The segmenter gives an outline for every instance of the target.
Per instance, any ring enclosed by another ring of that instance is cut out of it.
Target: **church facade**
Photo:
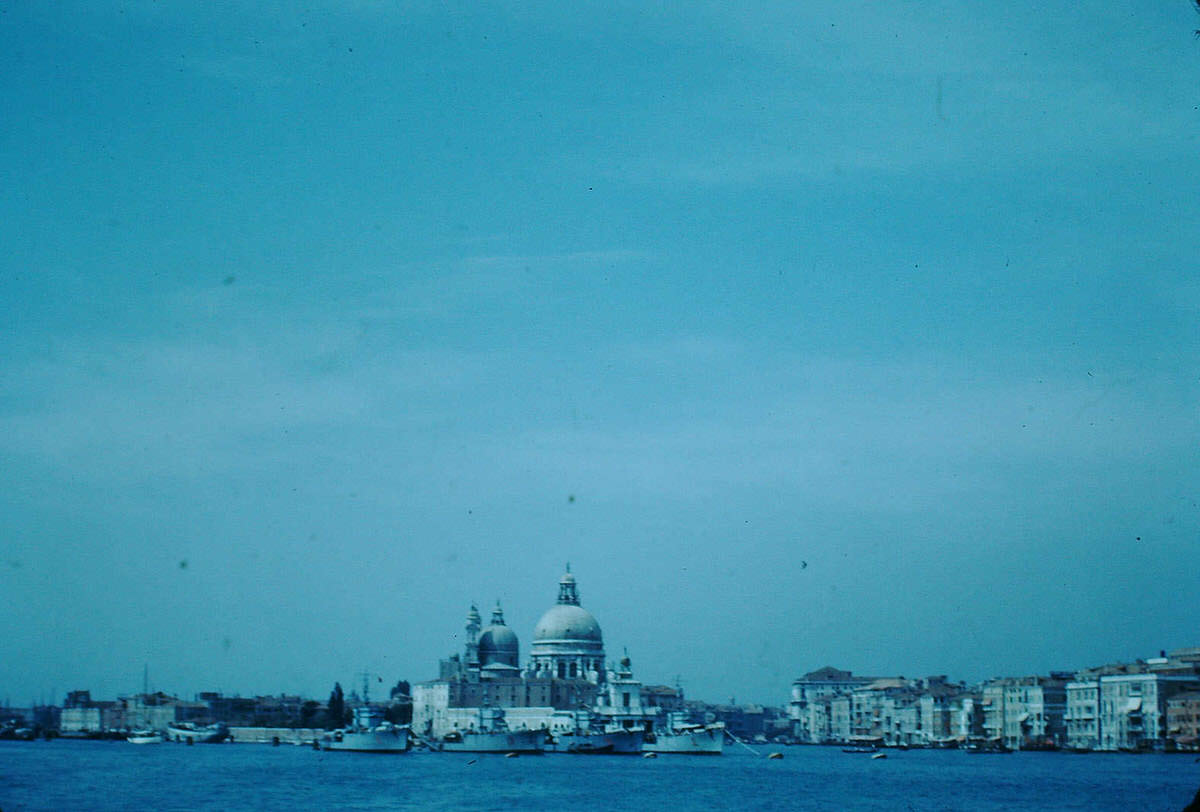
[[[481,729],[484,709],[501,708],[509,729],[543,729],[552,732],[574,729],[584,719],[627,728],[652,726],[658,718],[660,709],[642,706],[641,683],[633,679],[627,656],[614,671],[607,670],[602,632],[597,619],[580,604],[576,580],[569,570],[560,579],[557,603],[545,612],[534,628],[530,657],[522,668],[518,638],[505,621],[498,602],[487,627],[482,627],[479,611],[473,604],[467,616],[464,651],[440,662],[439,678],[413,686],[413,731],[420,736],[440,737],[455,731]]]

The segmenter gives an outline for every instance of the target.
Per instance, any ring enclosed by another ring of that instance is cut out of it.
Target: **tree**
[[[327,705],[326,718],[326,728],[340,727],[344,724],[345,708],[345,700],[343,690],[339,683],[335,681],[335,685],[331,694]]]
[[[385,718],[394,724],[410,724],[412,720],[412,713],[413,709],[411,695],[411,687],[409,681],[401,680],[390,691],[391,702],[385,712]]]
[[[320,706],[319,702],[312,700],[308,700],[301,704],[299,721],[301,727],[312,727],[316,716]]]

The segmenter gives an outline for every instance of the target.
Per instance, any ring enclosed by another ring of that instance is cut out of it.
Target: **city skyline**
[[[425,680],[456,642],[468,603],[501,601],[524,646],[568,559],[613,652],[627,648],[646,682],[682,680],[689,696],[769,702],[800,672],[829,664],[863,673],[984,677],[1082,667],[1193,644],[1199,619],[1190,597],[1200,565],[1200,287],[1197,283],[1200,49],[1191,4],[1012,4],[974,8],[806,3],[650,9],[636,3],[531,5],[332,2],[250,9],[133,1],[5,5],[0,16],[0,85],[9,111],[1,128],[0,242],[0,616],[6,629],[0,683],[16,702],[86,687],[103,696],[140,688],[143,665],[164,688],[321,694],[365,668],[391,679]]]

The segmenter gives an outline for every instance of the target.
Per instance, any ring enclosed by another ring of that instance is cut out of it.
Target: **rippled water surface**
[[[508,759],[498,756],[418,753],[400,756],[323,752],[293,746],[239,745],[133,745],[122,742],[0,742],[0,811],[64,809],[93,810],[316,809],[363,810],[702,810],[732,808],[751,810],[911,810],[915,812],[1057,810],[1179,812],[1200,786],[1200,763],[1191,755],[1074,755],[1044,752],[977,756],[955,751],[893,751],[885,761],[840,752],[837,748],[785,747],[783,760],[770,760],[731,750],[721,757],[664,756],[657,758],[550,755]]]

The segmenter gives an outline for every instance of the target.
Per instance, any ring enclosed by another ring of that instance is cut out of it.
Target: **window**
[[[629,707],[630,705],[631,694],[629,692],[625,692],[622,694],[623,702],[623,707]]]

